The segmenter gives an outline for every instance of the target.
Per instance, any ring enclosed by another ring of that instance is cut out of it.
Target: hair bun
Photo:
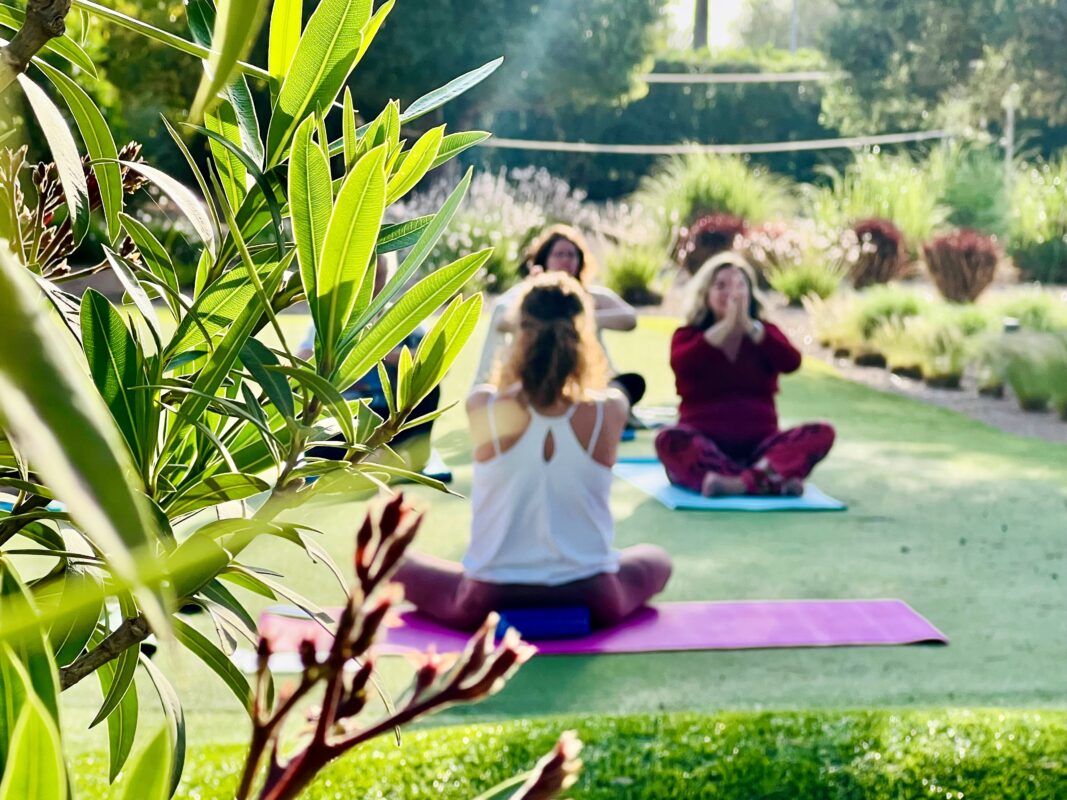
[[[563,319],[571,320],[582,313],[584,306],[581,294],[557,280],[545,281],[534,279],[538,282],[528,290],[521,304],[521,314],[543,322],[550,322]]]

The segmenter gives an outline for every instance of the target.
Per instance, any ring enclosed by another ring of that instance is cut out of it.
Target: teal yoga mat
[[[804,494],[798,497],[770,496],[737,496],[708,498],[691,491],[670,484],[660,462],[653,457],[619,459],[612,471],[619,477],[650,495],[672,510],[729,511],[754,512],[777,511],[841,511],[847,508],[846,504],[826,494],[810,482],[805,484]]]

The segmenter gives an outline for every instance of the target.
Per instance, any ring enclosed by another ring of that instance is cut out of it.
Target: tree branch
[[[68,666],[59,670],[61,690],[65,691],[77,683],[83,678],[91,674],[104,664],[118,657],[122,652],[144,640],[150,635],[151,631],[143,615],[127,619],[96,647],[80,656]]]
[[[65,33],[65,18],[71,6],[71,0],[28,0],[25,21],[7,46],[0,48],[0,92],[4,89],[26,70],[32,57],[52,39],[61,36]]]

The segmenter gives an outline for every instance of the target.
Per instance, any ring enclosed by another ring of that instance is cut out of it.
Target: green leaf
[[[176,441],[181,431],[180,420],[198,419],[212,401],[212,397],[229,375],[241,349],[257,326],[265,310],[254,292],[247,303],[227,330],[222,341],[211,354],[205,367],[199,372],[191,390],[192,394],[183,401],[180,407],[179,420],[171,427],[164,450]],[[274,266],[264,281],[266,294],[272,297],[295,253],[291,252],[286,258]]]
[[[82,341],[91,376],[116,423],[124,436],[136,463],[143,463],[150,448],[144,438],[148,414],[153,412],[148,407],[149,398],[144,391],[134,391],[135,387],[144,386],[147,382],[142,355],[119,313],[102,294],[91,288],[83,294],[81,310]]]
[[[263,389],[277,410],[287,419],[293,419],[295,415],[295,406],[292,390],[288,382],[282,377],[271,372],[267,367],[279,365],[278,359],[272,351],[256,339],[249,339],[241,350],[240,359],[253,378]]]
[[[277,169],[263,173],[262,183],[257,180],[256,186],[251,189],[238,210],[236,216],[237,227],[247,241],[256,237],[274,220],[280,218],[282,206],[287,202],[285,187],[280,183],[276,175]],[[226,264],[237,252],[236,244],[232,235],[227,235],[216,258],[217,263],[221,265]]]
[[[300,40],[303,8],[303,0],[275,0],[271,13],[268,50],[268,72],[280,83],[289,70]]]
[[[218,579],[214,579],[199,591],[202,596],[225,608],[240,621],[245,630],[253,637],[258,637],[258,628],[255,621],[249,613],[226,587]]]
[[[417,241],[421,233],[434,219],[434,215],[426,215],[401,223],[383,226],[380,232],[375,250],[379,255],[409,247]]]
[[[238,669],[224,652],[198,631],[179,619],[175,619],[173,623],[176,638],[220,677],[245,709],[251,716],[254,698],[253,692],[242,672]]]
[[[294,135],[288,177],[290,211],[302,282],[309,303],[316,295],[316,286],[321,264],[323,247],[333,205],[329,162],[319,147],[313,146],[311,136],[315,128],[315,116],[311,115],[303,121]]]
[[[211,108],[211,103],[223,87],[227,85],[239,60],[244,58],[254,42],[262,24],[266,10],[266,0],[219,0],[211,40],[212,55],[205,65],[205,73],[198,88],[189,116],[194,121],[200,118],[202,112]],[[207,0],[194,0],[199,3]]]
[[[89,0],[72,0],[72,7],[83,10],[95,16],[120,26],[184,53],[204,59],[211,57],[211,52],[208,47],[189,41],[169,32],[160,29],[117,11]],[[237,67],[240,72],[268,81],[271,75],[265,70],[239,61]]]
[[[172,740],[172,726],[165,723],[149,741],[143,750],[131,760],[129,768],[119,785],[121,792],[121,800],[168,800],[171,794],[171,775],[174,752]]]
[[[430,168],[432,170],[444,164],[464,151],[481,143],[490,137],[491,133],[480,131],[471,131],[446,135],[442,141],[437,155]]]
[[[304,611],[321,624],[328,625],[334,622],[333,618],[316,604],[284,585],[266,576],[260,570],[260,574],[254,576],[258,582],[272,591],[275,596],[283,598]],[[237,568],[247,577],[252,577],[249,573],[249,567],[242,566]]]
[[[58,720],[59,710],[58,696],[59,692],[57,671],[50,644],[46,639],[43,626],[45,619],[39,612],[34,600],[7,559],[0,559],[0,596],[3,600],[3,612],[0,616],[4,621],[4,634],[12,627],[29,622],[32,627],[27,633],[19,637],[10,639],[15,655],[25,668],[34,694],[42,701],[54,718]]]
[[[425,229],[394,275],[377,295],[366,309],[351,323],[342,340],[342,348],[348,347],[369,321],[375,317],[398,292],[407,285],[408,281],[429,255],[440,238],[458,209],[470,184],[472,171],[468,170],[464,177],[453,191]]]
[[[408,406],[415,408],[444,377],[473,334],[481,314],[482,299],[480,294],[476,294],[464,301],[457,297],[419,345],[416,355],[416,367],[410,394],[407,399]]]
[[[60,71],[43,61],[35,62],[63,96],[80,132],[88,153],[93,162],[93,169],[99,187],[101,202],[107,226],[108,240],[113,243],[117,240],[119,229],[119,216],[123,206],[123,191],[121,173],[117,162],[118,151],[109,127],[103,115],[90,97],[76,82]]]
[[[80,155],[73,137],[62,114],[46,93],[24,74],[20,74],[18,80],[46,139],[62,185],[68,213],[72,222],[75,242],[79,244],[88,228],[89,220],[88,189]]]
[[[24,667],[9,644],[0,641],[0,774],[3,774],[16,724],[27,698],[33,691]]]
[[[363,36],[356,59],[356,64],[361,60],[369,48],[385,20],[395,4],[395,0],[387,0],[387,2],[383,3],[368,21],[363,29]]]
[[[363,310],[354,307],[364,281],[373,281],[374,269],[373,256],[385,204],[384,147],[379,147],[362,157],[345,180],[338,195],[327,230],[314,301],[310,306],[325,359],[330,362],[338,341],[354,311],[358,314]]]
[[[160,344],[159,324],[155,311],[147,294],[136,277],[136,269],[128,260],[116,253],[105,245],[103,249],[106,258],[114,273],[139,311],[154,339],[158,348]]]
[[[484,250],[466,256],[426,277],[401,297],[363,337],[345,357],[332,382],[336,385],[350,385],[409,335],[434,310],[461,288],[489,258],[492,250]]]
[[[272,600],[278,599],[272,588],[265,583],[260,578],[245,572],[240,566],[234,566],[221,573],[218,577],[251,592]]]
[[[203,207],[206,211],[213,231],[213,241],[207,246],[210,252],[215,253],[215,244],[221,237],[221,227],[216,207],[207,181],[200,167],[200,163],[193,156],[185,142],[166,117],[160,117],[163,125],[184,158],[199,187],[203,201]],[[190,192],[188,193],[195,198],[194,194]],[[185,186],[175,181],[180,186]]]
[[[219,142],[211,139],[209,143],[214,160],[224,187],[227,200],[233,208],[239,208],[246,194],[247,169],[238,157]],[[242,146],[241,130],[233,106],[229,101],[223,100],[218,104],[213,112],[205,113],[205,127],[238,147]]]
[[[136,689],[126,692],[114,712],[109,715],[107,719],[109,746],[109,782],[113,782],[129,756],[135,739],[138,717],[138,695]],[[113,660],[99,666],[96,672],[102,693],[106,698],[115,680],[116,665]],[[104,630],[98,630],[93,638],[93,646],[98,645],[104,638]]]
[[[356,113],[354,107],[350,88],[346,86],[343,99],[342,114],[344,157],[345,173],[349,170],[355,162],[357,155],[358,142],[356,130]]]
[[[322,0],[313,13],[301,37],[277,97],[267,135],[266,162],[269,167],[280,163],[298,126],[311,110],[330,107],[357,62],[363,37],[361,32],[371,13],[371,0]]]
[[[225,502],[244,499],[253,496],[269,489],[269,484],[255,476],[236,473],[220,473],[207,478],[185,489],[164,505],[169,517],[174,517],[186,514],[199,509]]]
[[[133,241],[142,257],[141,260],[149,271],[172,289],[174,293],[180,292],[180,288],[176,270],[168,252],[150,230],[144,225],[133,217],[123,213],[119,216],[123,227]],[[175,302],[171,307],[177,310]]]
[[[454,79],[443,86],[419,98],[410,105],[401,116],[401,123],[408,123],[434,110],[456,98],[483,81],[501,65],[504,59],[500,57]]]
[[[59,582],[62,591],[57,598],[59,615],[52,622],[48,635],[57,665],[66,667],[80,655],[92,636],[104,607],[104,594],[100,581],[92,574],[68,566]],[[93,602],[81,602],[83,598],[93,598]]]
[[[115,671],[101,707],[89,726],[91,728],[108,717],[117,709],[127,693],[131,691],[136,692],[134,685],[135,670],[138,662],[139,646],[134,645],[123,650],[113,662]],[[123,614],[124,618],[136,610],[128,605]]]
[[[234,109],[241,132],[241,139],[245,150],[258,166],[263,163],[263,153],[258,121],[252,99],[244,76],[236,76],[226,85],[225,94]],[[209,48],[211,44],[215,17],[215,11],[211,2],[202,0],[186,5],[186,17],[190,31],[197,44]],[[239,71],[248,65],[238,64]],[[270,77],[264,74],[260,77]]]
[[[313,371],[306,368],[277,365],[267,367],[268,371],[280,373],[292,378],[307,388],[325,404],[330,410],[345,436],[346,441],[352,442],[354,434],[351,415],[346,402],[338,389],[328,381]]]
[[[158,186],[176,205],[188,219],[197,235],[211,253],[215,252],[217,244],[215,236],[215,227],[204,202],[191,190],[168,174],[146,164],[138,162],[120,161],[123,165],[140,174]]]
[[[214,339],[219,338],[234,322],[256,295],[256,290],[244,270],[230,270],[204,289],[172,337],[164,352],[165,361],[191,350],[199,350],[216,345],[215,341],[208,342],[204,336],[204,330]],[[276,263],[268,262],[259,269],[261,278],[267,278],[276,268]],[[201,326],[196,325],[194,320],[200,321]]]
[[[386,201],[390,205],[411,190],[428,172],[437,156],[444,136],[444,127],[443,125],[426,132],[407,153],[403,162],[389,180]]]
[[[171,742],[170,756],[165,763],[170,765],[170,780],[169,789],[166,796],[172,796],[176,790],[184,767],[186,750],[186,729],[183,710],[176,692],[163,674],[146,655],[140,654],[140,663],[149,677],[159,696]],[[157,769],[160,774],[166,774],[167,768]]]
[[[75,354],[69,335],[58,328],[30,273],[0,246],[0,296],[4,297],[4,313],[0,315],[0,409],[8,436],[68,510],[88,539],[107,555],[113,575],[135,587],[142,585],[131,550],[145,552],[156,539],[157,526],[140,491],[135,490],[142,485],[122,438],[108,410]],[[161,631],[167,629],[157,602],[147,591],[144,598],[145,609]],[[5,633],[16,626],[5,624]]]
[[[14,728],[9,755],[0,786],[0,800],[67,800],[66,766],[64,762],[59,731],[56,723],[42,703],[35,695],[30,694],[26,699]]]

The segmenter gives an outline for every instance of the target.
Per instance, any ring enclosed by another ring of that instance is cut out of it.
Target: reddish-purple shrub
[[[738,238],[745,235],[747,228],[745,221],[738,217],[726,214],[712,214],[700,218],[686,229],[682,230],[674,258],[689,274],[694,274],[706,260],[720,253],[733,249]]]
[[[939,291],[947,301],[960,303],[973,302],[993,281],[1000,258],[1000,251],[995,238],[970,229],[962,229],[933,239],[924,245],[923,250],[928,271]]]
[[[902,233],[892,222],[878,217],[857,222],[851,227],[857,239],[859,249],[849,265],[849,278],[855,288],[860,289],[868,286],[885,283],[903,276],[907,266],[906,251]]]

